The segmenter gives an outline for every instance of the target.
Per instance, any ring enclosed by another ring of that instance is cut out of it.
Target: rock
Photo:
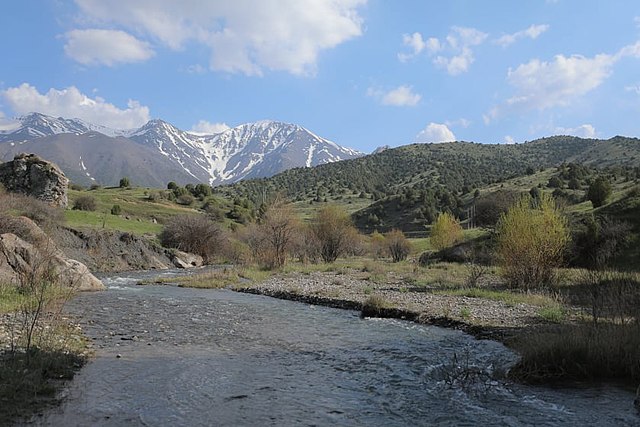
[[[68,207],[67,189],[69,181],[57,165],[42,159],[34,154],[20,154],[15,156],[13,161],[0,164],[0,181],[7,191],[24,194],[44,201],[56,206],[64,208]]]
[[[64,285],[82,291],[90,291],[101,290],[105,288],[101,281],[92,274],[85,265],[77,261],[66,258],[53,244],[47,244],[51,241],[42,242],[37,245],[32,244],[11,233],[0,234],[0,281],[6,283],[19,284],[24,277],[39,271],[43,274],[50,270],[53,275]]]
[[[177,250],[171,250],[171,260],[177,268],[184,268],[199,267],[203,265],[203,259],[200,255],[192,254],[184,252]]]

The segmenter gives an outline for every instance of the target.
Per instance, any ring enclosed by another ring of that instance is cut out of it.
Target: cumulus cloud
[[[399,53],[398,57],[400,61],[405,62],[417,56],[425,50],[431,54],[435,53],[441,50],[442,46],[440,42],[437,38],[432,37],[426,40],[424,40],[421,34],[417,32],[410,34],[403,34],[403,44],[411,49],[411,53]]]
[[[597,136],[596,129],[590,124],[584,124],[573,128],[557,127],[555,129],[555,134],[569,135],[576,136],[584,138],[594,138]]]
[[[536,38],[549,29],[549,25],[543,24],[541,25],[532,25],[526,29],[512,34],[508,34],[504,35],[496,40],[495,39],[495,43],[503,47],[506,47],[514,43],[518,40],[524,38],[536,39]]]
[[[415,142],[424,143],[434,143],[449,142],[456,141],[456,138],[453,132],[444,124],[430,122],[426,128],[416,135]]]
[[[102,65],[113,66],[119,63],[125,63],[142,62],[152,57],[155,53],[147,42],[141,41],[126,32],[117,30],[91,29],[85,30],[76,30],[70,31],[65,34],[66,42],[64,49],[67,56],[84,65]]]
[[[82,21],[98,26],[114,26],[126,29],[175,50],[183,49],[188,43],[196,43],[204,46],[210,50],[209,66],[212,70],[251,75],[261,75],[265,69],[285,71],[299,75],[311,75],[315,74],[318,55],[324,50],[333,48],[344,42],[362,34],[362,18],[358,15],[359,8],[366,4],[366,0],[309,0],[302,2],[298,0],[273,0],[265,1],[243,0],[230,1],[218,0],[209,1],[189,0],[178,2],[171,0],[76,0],[82,15]]]
[[[189,132],[196,135],[208,135],[221,133],[231,128],[225,123],[212,123],[205,120],[201,120],[193,126]]]
[[[511,145],[516,143],[514,138],[512,136],[508,135],[507,134],[504,138],[504,143],[507,144]]]
[[[149,120],[149,111],[148,107],[140,105],[137,101],[129,100],[126,108],[121,109],[99,97],[91,98],[79,91],[76,87],[72,86],[59,90],[51,88],[48,92],[42,94],[34,87],[27,83],[4,90],[0,94],[10,108],[18,115],[23,115],[32,112],[38,112],[53,116],[59,116],[67,118],[79,118],[91,123],[97,124],[117,129],[128,129],[141,126]]]
[[[397,106],[416,106],[422,98],[420,94],[414,93],[412,86],[402,85],[394,89],[387,91],[371,87],[367,91],[367,95],[376,98],[382,105]]]
[[[399,53],[398,57],[401,61],[405,61],[417,55],[426,50],[429,55],[433,57],[432,61],[437,66],[444,69],[451,75],[457,75],[467,71],[475,59],[472,49],[472,47],[482,44],[489,35],[474,28],[454,26],[446,37],[442,40],[432,37],[425,41],[420,33],[415,33],[411,35],[405,34],[403,37],[403,45],[413,48],[411,53]]]

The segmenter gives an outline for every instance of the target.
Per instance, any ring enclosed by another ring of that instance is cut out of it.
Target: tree
[[[555,277],[554,269],[561,265],[566,250],[570,240],[569,231],[566,218],[560,212],[551,196],[545,193],[541,193],[539,199],[533,199],[529,195],[525,195],[501,217],[496,229],[497,241],[497,257],[502,267],[502,273],[510,284],[527,290],[552,283]]]
[[[329,205],[318,210],[310,226],[312,234],[317,242],[320,256],[325,263],[329,263],[333,262],[340,256],[345,253],[350,243],[350,236],[353,236],[354,228],[347,212],[343,209],[335,205]]]
[[[502,190],[497,191],[478,198],[475,203],[475,214],[474,218],[476,226],[487,227],[494,227],[498,221],[501,214],[505,213],[519,198],[519,194],[516,191]]]
[[[594,208],[597,208],[603,205],[612,192],[612,188],[610,183],[607,178],[601,176],[591,183],[587,191],[586,195],[586,199],[591,201]]]
[[[463,240],[463,235],[462,228],[453,215],[447,212],[439,214],[434,224],[431,229],[431,233],[430,237],[432,246],[437,250],[441,250],[450,247]]]
[[[124,177],[120,179],[119,186],[121,188],[125,188],[130,187],[130,181],[128,177]]]
[[[298,226],[298,222],[290,206],[281,201],[277,200],[267,208],[258,227],[258,232],[261,236],[260,241],[263,247],[261,257],[266,267],[270,269],[277,268],[284,266],[292,245]]]
[[[172,181],[170,181],[167,185],[167,189],[170,190],[174,190],[179,187],[176,182]]]
[[[409,254],[411,250],[411,244],[405,236],[400,230],[395,229],[385,234],[385,243],[386,249],[389,254],[394,262],[399,262],[405,260]]]

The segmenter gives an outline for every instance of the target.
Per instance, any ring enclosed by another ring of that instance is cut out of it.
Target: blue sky
[[[616,135],[640,136],[640,1],[538,0],[521,1],[243,0],[40,0],[5,3],[0,20],[3,58],[0,70],[0,128],[10,127],[12,118],[34,111],[70,118],[78,117],[91,122],[117,128],[132,128],[158,117],[186,130],[211,132],[264,118],[296,123],[340,144],[368,152],[379,146],[457,140],[487,143],[514,143],[556,134],[606,138]]]

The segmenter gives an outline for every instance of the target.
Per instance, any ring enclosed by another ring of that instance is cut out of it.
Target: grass
[[[186,274],[182,276],[147,280],[139,282],[138,285],[161,284],[170,284],[188,288],[212,289],[216,289],[232,287],[242,287],[244,284],[257,283],[273,276],[276,272],[261,270],[254,267],[231,267],[195,274]]]
[[[461,296],[463,297],[478,298],[502,302],[511,306],[516,306],[520,304],[527,304],[546,308],[559,306],[556,298],[544,294],[540,294],[531,292],[527,293],[516,292],[508,290],[495,290],[479,288],[460,288],[458,289],[449,289],[437,290],[432,293],[438,295]]]

